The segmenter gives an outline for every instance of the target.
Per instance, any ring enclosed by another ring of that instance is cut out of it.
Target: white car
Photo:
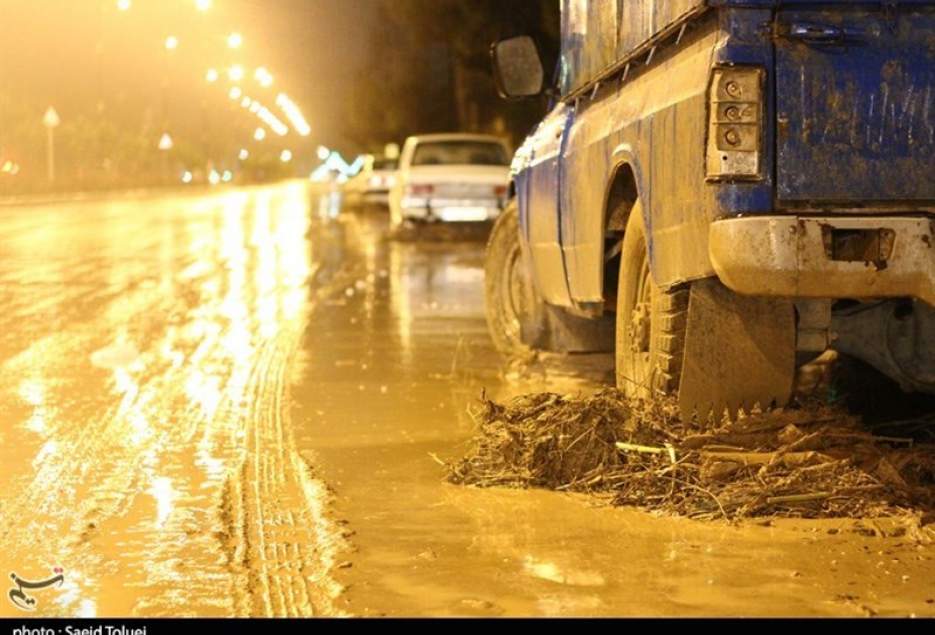
[[[367,160],[360,173],[350,179],[343,188],[345,205],[350,208],[360,208],[370,206],[386,208],[389,202],[389,191],[395,180],[397,164],[396,159],[375,158],[371,156]]]
[[[396,181],[390,191],[391,226],[397,227],[408,221],[475,222],[489,221],[498,217],[507,204],[509,191],[511,151],[503,140],[495,136],[467,134],[434,134],[409,137],[402,150]]]

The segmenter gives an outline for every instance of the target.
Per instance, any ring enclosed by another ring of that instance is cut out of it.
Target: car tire
[[[536,336],[529,331],[541,326],[543,318],[543,305],[535,289],[527,259],[520,243],[518,205],[514,199],[495,221],[487,246],[485,264],[485,288],[486,316],[491,337],[497,350],[506,355],[530,349],[529,341]]]
[[[616,316],[616,384],[628,397],[644,399],[657,395],[673,395],[677,393],[681,376],[690,289],[684,287],[668,290],[661,289],[654,282],[651,271],[647,245],[647,235],[641,206],[638,201],[630,215],[622,244]]]

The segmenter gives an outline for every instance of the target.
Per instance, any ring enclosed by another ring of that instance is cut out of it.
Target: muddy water
[[[351,544],[335,576],[347,588],[338,604],[351,614],[370,615],[935,615],[935,548],[906,537],[865,537],[849,522],[777,522],[773,527],[694,522],[599,506],[586,498],[549,492],[467,489],[444,484],[441,462],[459,456],[472,429],[471,411],[483,389],[496,398],[535,390],[590,391],[611,380],[611,363],[607,358],[545,359],[529,364],[505,364],[491,348],[483,318],[481,242],[455,242],[447,231],[441,243],[433,231],[418,241],[388,242],[383,239],[381,219],[372,216],[346,219],[327,240],[343,246],[323,275],[346,282],[313,310],[292,392],[298,446],[333,490],[332,507]]]
[[[270,615],[658,615],[662,614],[933,615],[933,547],[911,537],[866,538],[847,523],[780,523],[773,527],[702,524],[601,507],[588,499],[547,492],[481,491],[445,485],[439,462],[459,456],[472,430],[471,410],[483,389],[498,398],[534,390],[589,391],[612,379],[608,358],[542,359],[507,366],[491,349],[483,322],[481,242],[433,232],[406,242],[385,241],[385,216],[335,216],[333,196],[309,196],[304,186],[291,185],[190,196],[0,209],[0,581],[12,572],[32,582],[52,578],[60,569],[64,580],[32,593],[34,614],[55,616]],[[0,586],[0,617],[25,614],[8,601],[8,584]]]
[[[336,535],[323,512],[324,490],[297,453],[283,400],[287,373],[301,338],[310,306],[309,283],[319,265],[306,234],[311,222],[305,186],[222,191],[219,195],[5,209],[0,212],[0,290],[4,310],[0,318],[0,572],[38,581],[61,569],[65,581],[30,595],[38,615],[305,615],[335,612],[332,600],[340,588],[328,576]],[[21,615],[2,589],[0,615]]]

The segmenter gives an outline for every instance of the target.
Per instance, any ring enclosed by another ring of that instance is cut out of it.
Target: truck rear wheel
[[[638,202],[629,216],[622,247],[617,303],[616,350],[616,384],[630,398],[648,398],[653,395],[673,395],[677,393],[680,381],[688,311],[689,289],[683,288],[667,291],[661,289],[654,283],[650,269],[646,233],[641,206]]]
[[[519,219],[517,203],[513,200],[501,214],[494,225],[487,246],[485,266],[485,287],[486,315],[490,334],[495,346],[500,352],[509,354],[528,348],[524,340],[524,324],[541,321],[541,303],[538,299],[519,240]]]

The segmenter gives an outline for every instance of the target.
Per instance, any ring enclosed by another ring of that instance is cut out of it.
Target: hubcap
[[[637,301],[631,315],[629,333],[632,352],[639,354],[648,354],[650,349],[651,319],[651,286],[648,266],[644,263],[637,292]]]
[[[513,334],[518,336],[520,332],[520,319],[526,309],[527,285],[522,269],[522,255],[520,247],[516,246],[511,253],[506,267],[503,273],[502,286],[505,297],[505,305],[507,322],[506,326]]]

